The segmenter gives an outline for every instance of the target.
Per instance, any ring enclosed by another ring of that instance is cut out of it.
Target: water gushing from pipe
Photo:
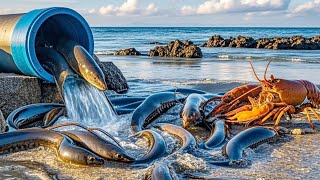
[[[64,84],[63,94],[67,111],[67,116],[69,120],[78,122],[79,123],[84,124],[88,126],[94,126],[96,127],[100,125],[106,125],[110,123],[115,122],[117,119],[116,113],[114,111],[112,106],[107,98],[104,93],[105,92],[100,91],[87,83],[81,79],[67,79]]]

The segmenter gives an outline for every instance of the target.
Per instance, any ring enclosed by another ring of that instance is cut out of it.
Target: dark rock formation
[[[289,38],[287,37],[262,38],[255,40],[251,37],[237,36],[239,37],[235,38],[230,37],[229,39],[225,39],[219,35],[213,35],[207,42],[203,44],[203,47],[220,47],[253,48],[276,49],[284,49],[307,50],[315,50],[320,49],[320,36],[318,36],[310,38],[305,38],[301,36],[294,36]]]
[[[255,48],[257,43],[252,37],[250,37],[238,36],[238,37],[234,39],[230,42],[229,47],[234,47],[238,48],[242,47],[249,48]]]
[[[122,49],[115,52],[114,55],[128,56],[129,55],[141,55],[141,53],[134,48],[129,48],[127,49]]]
[[[9,113],[16,109],[20,107],[28,104],[37,103],[41,102],[41,89],[40,84],[38,79],[34,77],[20,75],[8,73],[1,73],[0,76],[0,109],[2,110],[4,117],[7,117]]]
[[[41,91],[41,102],[44,103],[49,103],[53,102],[58,103],[63,103],[62,95],[60,95],[60,94],[57,87],[56,88],[56,84],[47,82],[48,81],[39,80]]]
[[[194,42],[188,41],[187,40],[183,42],[176,40],[169,43],[165,46],[158,46],[153,49],[150,50],[148,54],[150,56],[170,57],[175,57],[194,58],[200,58],[202,57],[202,53],[200,48],[197,46],[192,43]]]
[[[14,110],[25,105],[36,103],[47,102],[53,102],[62,103],[63,101],[56,87],[56,85],[39,79],[35,77],[20,75],[9,73],[0,73],[0,108],[5,118]],[[108,89],[113,90],[117,92],[123,92],[128,90],[128,85],[126,80],[119,69],[111,62],[99,62],[99,65],[106,76],[106,80]],[[0,115],[0,133],[1,131],[1,113]]]
[[[235,39],[231,37],[229,39],[225,39],[219,35],[215,35],[211,37],[207,42],[202,45],[202,47],[228,47],[230,43],[231,42]]]
[[[118,93],[126,92],[129,88],[129,87],[125,78],[120,70],[120,69],[111,62],[101,62],[96,55],[93,55],[94,59],[95,59],[102,70],[105,76],[108,89],[113,90]]]

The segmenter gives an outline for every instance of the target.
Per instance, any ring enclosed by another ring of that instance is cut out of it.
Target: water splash
[[[63,94],[67,111],[67,118],[72,121],[75,121],[88,126],[94,126],[96,127],[100,125],[105,125],[116,121],[117,117],[114,111],[112,106],[107,98],[103,92],[90,85],[81,79],[67,79],[64,84],[64,90]]]

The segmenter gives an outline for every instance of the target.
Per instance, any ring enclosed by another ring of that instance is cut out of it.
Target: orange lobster
[[[239,107],[238,105],[245,105],[249,103],[248,98],[249,97],[258,97],[262,89],[261,85],[247,84],[235,88],[231,90],[224,94],[224,96],[220,97],[214,97],[210,99],[205,103],[204,107],[208,105],[210,102],[215,101],[220,101],[220,103],[216,105],[213,109],[206,117],[207,118],[212,117],[218,114],[224,114],[235,109]],[[244,107],[249,107],[250,109],[249,105]]]
[[[257,123],[260,125],[262,124],[272,116],[273,116],[273,120],[276,120],[274,126],[278,125],[284,113],[292,114],[296,114],[304,111],[312,128],[314,128],[313,124],[308,111],[310,110],[317,118],[320,122],[320,118],[313,108],[319,108],[320,100],[320,91],[317,86],[310,82],[306,80],[293,80],[279,79],[271,75],[269,80],[266,79],[266,73],[271,61],[268,64],[264,73],[264,80],[260,80],[257,75],[255,71],[251,62],[250,63],[255,76],[262,86],[262,90],[259,95],[258,99],[255,99],[248,97],[248,99],[251,103],[250,108],[241,107],[230,112],[225,115],[229,122],[243,122],[248,124],[256,120],[261,120]],[[302,104],[306,98],[310,101],[310,103]]]
[[[249,97],[258,97],[262,89],[261,85],[251,84],[247,84],[235,88],[231,90],[224,94],[224,96],[220,97],[214,97],[210,99],[205,103],[204,107],[207,106],[210,102],[215,101],[220,101],[220,103],[216,105],[206,117],[207,118],[212,117],[218,115],[222,115],[235,109],[239,110],[241,109],[237,109],[240,105],[242,107],[242,111],[245,110],[251,110],[251,106],[247,104],[249,104],[248,96]]]

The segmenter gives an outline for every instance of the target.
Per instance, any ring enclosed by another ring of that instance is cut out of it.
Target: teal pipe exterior
[[[92,32],[88,24],[81,15],[71,9],[58,7],[52,7],[54,8],[39,9],[31,11],[25,14],[11,15],[4,15],[0,16],[0,72],[10,72],[39,77],[50,82],[54,82],[54,78],[51,74],[44,70],[37,58],[35,49],[37,47],[52,46],[54,47],[58,40],[61,38],[72,40],[77,42],[87,50],[92,56],[93,54],[94,44]]]

